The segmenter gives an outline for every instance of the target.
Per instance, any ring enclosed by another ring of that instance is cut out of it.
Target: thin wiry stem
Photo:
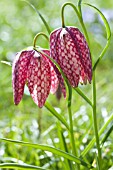
[[[82,27],[86,38],[87,42],[90,48],[90,45],[89,38],[87,32],[87,31],[85,27],[84,22],[83,22],[81,14],[80,14],[75,5],[69,2],[68,2],[64,4],[63,5],[61,11],[62,25],[62,27],[65,27],[64,16],[64,10],[65,6],[69,5],[70,6],[73,8],[76,13]]]
[[[72,89],[69,84],[68,82],[67,87],[68,85],[68,111],[69,117],[70,129],[69,133],[70,131],[70,138],[72,147],[72,151],[74,155],[78,156],[77,150],[75,146],[75,142],[74,135],[73,126],[72,113],[71,107],[72,93]],[[80,168],[79,164],[78,166],[77,164],[77,169],[79,170]]]
[[[40,35],[44,36],[47,40],[48,42],[49,40],[49,39],[47,35],[45,33],[41,32],[37,34],[36,35],[34,38],[33,43],[33,47],[36,48],[36,43],[37,39]]]
[[[96,104],[96,83],[95,76],[95,72],[93,72],[93,116],[94,128],[95,132],[96,142],[98,153],[98,169],[101,170],[101,152],[99,140],[98,130],[97,123],[97,119]]]

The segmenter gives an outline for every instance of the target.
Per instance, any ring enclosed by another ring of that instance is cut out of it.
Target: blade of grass
[[[41,19],[45,26],[47,30],[48,34],[52,33],[51,32],[51,31],[48,24],[47,23],[47,22],[41,14],[35,7],[34,5],[29,2],[25,0],[21,0],[24,2],[25,2],[35,10],[33,11],[37,11],[36,12]]]
[[[65,139],[64,134],[63,136],[63,131],[59,122],[57,122],[57,130],[59,139],[60,143],[59,141],[60,147],[60,149],[64,150],[64,151],[69,153]],[[66,170],[68,170],[72,169],[73,170],[72,168],[72,165],[70,160],[65,159],[64,161],[65,167]]]
[[[84,157],[93,146],[94,145],[96,140],[95,137],[94,137],[86,147],[82,153],[81,153],[80,157]],[[107,121],[100,130],[98,134],[100,137],[102,134],[109,124],[113,119],[113,113],[108,119]]]
[[[92,107],[93,106],[91,100],[83,93],[81,89],[77,87],[78,88],[73,88],[85,101]]]
[[[5,169],[5,168],[12,169],[12,168],[17,169],[17,168],[21,170],[27,170],[25,169],[30,170],[49,170],[47,169],[36,166],[30,165],[24,164],[26,165],[21,164],[23,165],[15,163],[2,163],[1,165],[0,163],[0,168]]]
[[[103,138],[102,137],[101,144],[102,146],[106,141],[109,136],[113,130],[113,125],[110,126],[110,127]]]
[[[32,147],[33,148],[40,149],[46,151],[48,151],[52,153],[63,157],[75,162],[75,163],[80,164],[88,168],[92,168],[93,167],[89,164],[85,162],[79,158],[74,156],[75,155],[70,154],[59,149],[55,148],[51,146],[40,144],[34,144],[27,142],[20,141],[8,139],[6,138],[0,138],[0,141],[3,141],[9,143],[18,144],[22,146]]]
[[[106,30],[107,38],[107,42],[104,48],[96,62],[93,67],[93,70],[95,70],[98,64],[106,52],[109,46],[111,38],[111,32],[109,24],[107,20],[103,14],[99,9],[92,5],[87,3],[84,3],[84,4],[89,6],[96,10],[99,14],[101,17],[104,23]]]
[[[69,127],[65,119],[50,105],[51,104],[46,101],[45,105],[44,106],[56,117],[59,121],[60,119],[60,123],[61,121],[68,130],[69,128]]]

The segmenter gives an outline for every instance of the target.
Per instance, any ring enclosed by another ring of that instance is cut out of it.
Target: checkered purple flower
[[[77,87],[79,83],[83,84],[87,84],[87,82],[91,83],[92,77],[92,64],[91,60],[90,51],[87,43],[84,36],[79,30],[78,28],[72,27],[67,27],[63,28],[60,28],[52,32],[50,36],[50,56],[58,63],[65,74],[69,82],[72,87]]]
[[[59,77],[61,80],[61,75],[57,68],[56,67],[51,61],[52,60],[48,59],[44,53],[48,55],[50,55],[50,54],[49,50],[42,50],[43,53],[35,51],[36,50],[30,49],[26,49],[28,50],[24,50],[18,53],[17,54],[14,60],[12,70],[12,81],[14,98],[14,102],[17,106],[23,97],[24,89],[25,84],[27,84],[28,88],[33,100],[39,107],[43,107],[44,104],[50,92],[53,93],[55,93],[58,87],[59,83]],[[62,80],[62,90],[65,97],[65,87],[63,83],[63,78]]]

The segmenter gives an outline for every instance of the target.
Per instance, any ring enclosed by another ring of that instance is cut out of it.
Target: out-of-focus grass
[[[27,141],[37,143],[46,143],[60,148],[61,146],[58,136],[58,133],[56,123],[57,121],[55,117],[44,108],[40,109],[34,104],[30,96],[24,95],[23,99],[19,105],[15,106],[13,103],[13,99],[11,79],[11,67],[0,63],[0,137],[4,137],[14,139]],[[0,60],[5,60],[12,61],[17,51],[19,51],[27,46],[31,46],[33,41],[35,34],[41,31],[47,32],[42,22],[35,12],[25,2],[12,0],[11,1],[5,0],[1,0],[0,3]],[[97,80],[97,106],[99,129],[105,123],[108,117],[113,111],[113,95],[112,91],[113,77],[112,75],[113,71],[113,39],[112,41],[109,50],[99,65],[96,72]],[[0,143],[0,162],[18,162],[19,160],[31,164],[44,166],[53,169],[63,169],[60,158],[56,156],[29,148],[15,145],[11,145],[3,143]],[[74,129],[77,148],[80,148],[80,152],[86,147],[89,141],[93,138],[94,134],[91,107],[73,90],[72,111],[73,109]],[[86,25],[88,29],[94,61],[96,60],[106,41],[104,28],[98,16],[90,10],[87,13],[85,7],[83,14],[86,21]],[[52,30],[61,26],[61,22],[59,9],[65,0],[61,1],[35,1],[31,1],[46,19]],[[108,169],[112,165],[113,147],[112,145],[113,135],[112,132],[102,149],[103,153],[103,169]],[[67,107],[63,98],[59,101],[57,101],[55,95],[49,94],[48,100],[68,121]],[[106,15],[112,28],[113,24],[113,11],[110,16],[108,14],[111,9],[111,3],[113,7],[113,0],[107,2],[107,6],[103,1],[92,0],[91,2],[101,8]],[[71,25],[80,26],[77,18],[73,11],[70,7],[67,7],[65,12],[66,20],[66,24]],[[91,85],[86,86],[80,86],[80,87],[90,99],[92,97],[91,90],[92,92]],[[40,38],[37,43],[44,47],[48,48],[48,43],[44,38]],[[90,163],[95,152],[94,147],[88,154],[86,157]],[[64,134],[68,147],[70,148],[68,141],[68,133],[63,126]]]

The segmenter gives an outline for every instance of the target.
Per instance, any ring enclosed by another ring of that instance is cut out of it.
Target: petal
[[[86,84],[88,79],[89,82],[91,82],[92,76],[92,65],[91,61],[90,52],[86,41],[84,36],[83,35],[77,28],[71,27],[67,27],[65,28],[59,29],[54,31],[50,36],[50,51],[51,57],[55,59],[58,63],[68,79],[71,85],[71,86],[76,87],[78,86],[79,82]]]
[[[53,94],[57,91],[59,83],[58,76],[55,70],[55,66],[50,59],[45,56],[46,57],[48,62],[49,62],[51,74],[51,87],[50,92]],[[49,57],[50,55],[50,51],[48,50],[41,50],[48,55]]]
[[[63,93],[64,99],[66,96],[66,89],[64,83],[64,81],[61,74],[57,68],[54,64],[55,63],[51,63],[53,62],[48,58],[47,59],[50,65],[51,71],[51,87],[50,92],[53,94],[57,91],[58,87],[59,83],[60,84],[62,93]],[[50,51],[48,50],[43,50],[43,52],[44,52],[48,55],[50,56]]]
[[[61,74],[56,66],[54,66],[54,69],[57,74],[57,75],[61,89],[61,90],[63,94],[64,98],[66,98],[66,90],[64,82],[64,80]]]
[[[43,107],[44,104],[49,94],[51,85],[51,80],[50,67],[48,62],[45,56],[42,54],[35,51],[35,53],[33,57],[30,62],[28,69],[27,82],[28,80],[28,87],[31,95],[34,101],[39,107]]]
[[[84,36],[79,30],[78,28],[71,27],[67,27],[66,29],[70,35],[74,43],[77,48],[77,52],[78,51],[81,62],[81,75],[83,83],[85,84],[87,83],[87,79],[90,83],[92,79],[92,63],[91,59],[90,52],[89,48]]]
[[[52,37],[55,37],[54,34],[56,34],[56,39],[56,43],[52,43],[52,38],[50,38],[50,45],[51,51],[51,55],[54,59],[57,58],[57,61],[63,71],[68,79],[71,85],[74,87],[78,86],[80,73],[80,61],[79,56],[76,49],[75,45],[72,40],[69,34],[66,30],[64,32],[64,28],[59,30],[58,30],[58,34],[56,31],[52,33]],[[52,52],[52,49],[54,49],[54,52]],[[60,30],[60,33],[59,31]]]
[[[24,91],[24,88],[27,76],[27,72],[30,59],[33,53],[33,51],[24,51],[17,53],[17,54],[14,60],[12,68],[12,82],[13,88],[14,102],[16,105],[20,103],[19,102],[21,101]]]
[[[62,29],[60,29],[62,28],[58,29],[51,33],[50,38],[50,56],[58,63],[61,68],[62,68],[60,63],[58,53],[58,49],[57,45],[58,37],[60,37],[60,33]],[[63,78],[61,74],[57,68],[56,65],[54,68],[57,74],[57,78],[58,77],[61,88],[64,98],[66,97],[66,90]]]
[[[62,29],[61,28],[57,30],[56,30],[50,34],[50,57],[51,55],[53,59],[57,62],[58,62],[58,57],[56,51],[56,45],[58,37],[59,35],[60,37],[60,33]]]

